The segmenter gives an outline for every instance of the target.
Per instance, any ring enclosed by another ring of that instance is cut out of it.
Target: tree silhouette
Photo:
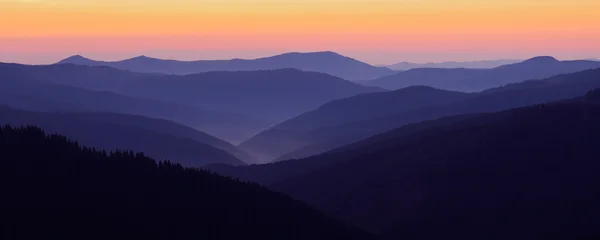
[[[201,170],[186,168],[168,161],[157,162],[141,153],[126,151],[102,152],[92,148],[82,147],[61,135],[47,135],[40,129],[32,126],[19,128],[0,127],[0,188],[2,192],[1,205],[3,209],[2,239],[112,239],[120,237],[134,239],[238,239],[246,237],[262,239],[370,239],[369,234],[340,223],[313,209],[280,193],[272,192],[256,184],[246,183]]]

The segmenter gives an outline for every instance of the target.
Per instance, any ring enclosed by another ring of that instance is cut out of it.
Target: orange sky
[[[594,0],[103,0],[99,1],[81,0],[0,0],[0,61],[39,63],[51,62],[68,55],[79,54],[109,60],[144,54],[163,58],[190,59],[256,57],[290,51],[309,51],[332,50],[377,64],[401,61],[433,61],[505,58],[524,58],[536,55],[553,55],[562,59],[600,57],[600,0]]]

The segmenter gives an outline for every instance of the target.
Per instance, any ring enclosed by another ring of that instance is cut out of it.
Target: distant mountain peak
[[[89,59],[84,57],[81,55],[74,55],[65,59],[84,59],[89,60]]]
[[[558,62],[560,61],[551,56],[538,56],[524,61],[523,63],[551,63]]]
[[[331,51],[321,51],[317,52],[313,52],[313,54],[318,54],[329,55],[342,56],[341,54]]]
[[[322,56],[333,57],[346,57],[342,55],[332,51],[320,51],[318,52],[293,52],[285,53],[277,56],[319,56],[324,57]]]
[[[125,60],[122,61],[137,61],[154,60],[159,60],[154,58],[153,58],[143,55],[139,55],[141,56],[138,56]]]
[[[59,64],[62,63],[71,63],[76,64],[81,63],[85,63],[87,64],[91,62],[93,62],[95,61],[85,57],[84,57],[81,55],[73,55],[58,62]]]

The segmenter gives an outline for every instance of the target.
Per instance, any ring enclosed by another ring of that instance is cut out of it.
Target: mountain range
[[[576,97],[596,88],[600,88],[600,68],[571,74],[565,74],[541,80],[532,80],[487,90],[483,92],[470,94],[453,92],[425,87],[412,87],[390,92],[374,93],[356,96],[331,102],[313,111],[301,115],[264,131],[239,145],[245,151],[265,160],[278,161],[294,158],[301,158],[324,152],[404,125],[448,116],[496,111]]]
[[[600,151],[596,141],[600,136],[600,91],[596,90],[579,98],[492,113],[462,115],[409,125],[361,141],[330,152],[309,158],[269,164],[241,167],[212,166],[212,170],[244,180],[256,181],[317,207],[327,213],[380,234],[383,239],[437,239],[451,236],[462,239],[586,239],[599,234],[597,216],[600,212],[596,205],[600,198],[600,193],[595,186],[600,179],[598,175]]]
[[[182,61],[156,59],[143,56],[116,62],[101,62],[75,56],[51,65],[0,64],[0,188],[4,192],[0,202],[4,208],[0,230],[0,238],[112,239],[116,238],[169,239],[340,239],[359,240],[434,239],[493,240],[592,239],[599,237],[600,165],[600,63],[592,60],[559,61],[551,57],[540,57],[490,68],[416,68],[401,72],[375,67],[332,52],[292,53],[252,60]],[[38,209],[31,217],[22,209]],[[495,64],[499,62],[461,63],[466,64]]]
[[[308,72],[292,69],[226,72],[212,72],[181,76],[177,75],[147,74],[134,73],[107,67],[91,67],[66,64],[42,66],[19,66],[26,75],[33,79],[97,91],[108,91],[136,98],[151,99],[204,109],[217,112],[234,113],[250,117],[269,124],[274,124],[309,110],[329,101],[362,93],[384,90],[376,87],[367,87],[323,73]],[[199,128],[199,129],[210,133],[209,129]]]
[[[138,115],[169,120],[204,131],[214,136],[232,141],[238,139],[244,139],[269,125],[264,122],[247,116],[219,111],[211,111],[176,103],[138,98],[101,90],[96,91],[67,85],[68,81],[77,82],[93,82],[94,76],[99,81],[119,79],[117,75],[111,74],[102,74],[106,70],[112,71],[112,69],[102,67],[88,71],[86,75],[75,74],[72,68],[90,68],[80,66],[68,65],[56,67],[50,66],[29,66],[14,64],[0,64],[0,103],[9,106],[26,110],[50,112],[57,111],[69,112],[78,111],[109,112]],[[55,82],[51,79],[60,79]]]
[[[452,61],[448,62],[437,62],[422,63],[402,62],[390,65],[386,65],[382,66],[393,70],[404,71],[412,69],[421,68],[457,68],[480,69],[488,69],[498,67],[504,65],[517,63],[522,61],[521,60],[503,59],[501,60],[487,60],[477,61],[455,62]]]
[[[345,79],[350,80],[369,80],[388,75],[393,74],[394,71],[384,67],[376,67],[342,55],[332,52],[324,52],[298,53],[294,52],[268,57],[248,60],[244,59],[187,61],[167,60],[152,58],[144,56],[137,57],[120,61],[110,62],[92,60],[79,55],[70,57],[58,62],[58,64],[68,63],[72,64],[92,66],[108,66],[124,70],[143,73],[155,73],[184,75],[215,71],[245,71],[268,70],[291,68],[307,71],[320,72],[325,73]]]
[[[315,144],[322,137],[321,141],[331,140],[332,136],[326,136],[327,129],[370,120],[411,111],[426,107],[445,105],[467,99],[470,95],[465,93],[440,90],[428,87],[416,86],[389,92],[369,93],[332,101],[312,111],[304,113],[289,120],[283,122],[256,135],[239,145],[240,148],[265,161],[271,161],[275,159],[282,160],[287,154],[299,149],[299,146],[307,146]],[[313,130],[321,133],[319,137],[313,138],[309,135]],[[341,131],[353,132],[359,129],[348,129]],[[337,139],[332,142],[350,143]]]
[[[467,92],[476,92],[495,87],[499,87],[508,84],[521,82],[527,80],[548,78],[559,74],[572,73],[600,67],[600,62],[594,61],[579,60],[573,61],[559,61],[552,57],[547,57],[543,56],[530,59],[518,63],[505,65],[490,69],[467,69],[463,68],[451,69],[426,68],[414,69],[379,78],[371,81],[363,82],[366,84],[391,89],[398,89],[411,86],[422,85],[447,90]]]

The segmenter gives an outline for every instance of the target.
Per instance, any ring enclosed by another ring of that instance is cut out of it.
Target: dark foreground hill
[[[0,186],[3,192],[0,202],[3,208],[1,231],[2,239],[114,239],[118,238],[135,239],[300,239],[371,239],[368,234],[334,221],[323,214],[281,194],[272,192],[257,185],[241,182],[202,171],[183,168],[179,165],[166,162],[157,163],[142,154],[126,152],[117,152],[110,155],[79,146],[58,135],[47,136],[39,129],[31,127],[22,129],[3,127],[0,131]]]
[[[194,129],[165,120],[149,118],[140,116],[111,113],[93,113],[89,112],[61,113],[50,113],[26,111],[0,106],[0,125],[9,124],[14,126],[31,125],[39,126],[49,133],[57,133],[78,141],[81,145],[107,150],[132,150],[142,152],[153,158],[162,160],[168,159],[190,167],[198,167],[213,163],[220,163],[236,165],[243,165],[247,162],[252,163],[254,159],[229,143]]]
[[[386,67],[376,67],[360,61],[332,52],[314,52],[312,53],[287,53],[275,56],[255,59],[212,60],[190,61],[165,60],[141,56],[120,61],[110,62],[96,61],[79,56],[73,56],[59,62],[59,64],[66,63],[91,66],[108,66],[120,69],[143,73],[158,73],[183,75],[214,71],[244,71],[269,70],[291,68],[307,71],[327,73],[328,74],[350,80],[369,80],[395,73]]]
[[[438,239],[451,237],[457,239],[572,239],[599,236],[600,190],[597,186],[600,182],[600,147],[600,91],[594,91],[581,98],[494,113],[454,117],[406,126],[316,157],[267,165],[236,168],[239,174],[228,173],[245,179],[261,181],[296,198],[307,202],[333,215],[380,233],[388,239]]]

